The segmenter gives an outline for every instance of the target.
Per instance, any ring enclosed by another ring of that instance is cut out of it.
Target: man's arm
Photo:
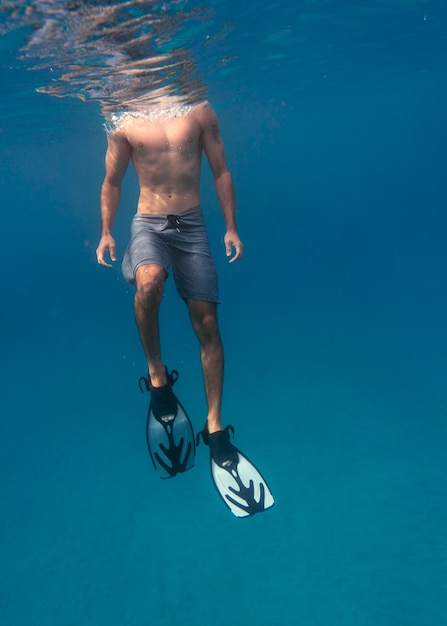
[[[201,125],[201,144],[206,155],[213,174],[216,191],[223,212],[227,230],[224,239],[226,250],[226,255],[231,257],[232,249],[235,248],[235,255],[230,259],[230,263],[234,262],[242,257],[243,249],[243,245],[238,236],[235,209],[235,200],[233,183],[231,174],[227,166],[224,150],[224,146],[220,135],[218,122],[216,114],[207,102],[201,106],[199,114]]]
[[[112,261],[116,261],[116,249],[115,242],[112,236],[112,227],[119,205],[121,193],[121,184],[129,163],[131,156],[131,147],[127,140],[123,137],[116,134],[109,137],[105,161],[105,176],[101,190],[101,238],[98,247],[96,251],[98,263],[107,267],[112,267],[103,257],[108,250]]]

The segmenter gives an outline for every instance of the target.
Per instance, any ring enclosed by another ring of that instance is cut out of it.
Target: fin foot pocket
[[[201,435],[204,442],[210,449],[211,456],[214,462],[221,467],[232,467],[237,464],[239,459],[236,447],[230,442],[230,431],[234,434],[234,429],[230,424],[224,429],[210,434],[206,424],[205,427],[198,435],[198,441]]]
[[[156,419],[166,422],[172,421],[175,417],[177,413],[177,403],[178,401],[172,389],[172,387],[178,378],[178,374],[177,370],[172,370],[171,374],[165,367],[166,373],[167,383],[160,387],[154,387],[151,382],[150,378],[140,377],[139,382],[139,390],[143,392],[142,384],[151,394],[151,398],[152,408]]]

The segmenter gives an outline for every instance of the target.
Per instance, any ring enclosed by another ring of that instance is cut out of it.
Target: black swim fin
[[[204,442],[210,449],[210,457],[211,473],[214,484],[224,502],[236,517],[247,517],[263,511],[274,505],[274,499],[266,481],[251,461],[237,448],[230,441],[230,430],[234,433],[233,426],[227,426],[224,430],[209,434],[206,424],[204,429],[197,436],[197,445],[201,435]]]
[[[151,386],[150,379],[143,377],[139,379],[140,390],[144,392],[143,385],[151,394],[151,400],[148,412],[146,426],[146,435],[148,450],[155,469],[160,473],[161,478],[172,478],[178,473],[185,472],[193,467],[195,458],[195,439],[192,425],[186,412],[172,390],[172,386],[178,378],[178,372],[174,369],[170,374],[166,369],[167,379],[167,384],[159,388]]]

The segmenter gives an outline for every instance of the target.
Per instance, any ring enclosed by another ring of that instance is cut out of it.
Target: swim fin
[[[186,412],[172,390],[172,386],[178,378],[178,372],[174,369],[170,374],[166,369],[167,384],[159,388],[152,386],[149,378],[141,377],[139,381],[140,390],[144,392],[143,385],[151,394],[151,400],[148,412],[146,426],[146,435],[148,450],[155,469],[160,473],[161,478],[165,479],[174,477],[178,473],[185,472],[193,467],[195,458],[195,439],[192,425]]]
[[[224,502],[235,516],[240,518],[252,516],[273,506],[274,500],[267,483],[253,463],[237,448],[231,443],[229,431],[234,432],[233,426],[227,426],[224,430],[209,434],[206,424],[204,429],[197,436],[197,446],[201,436],[204,443],[210,447],[210,457],[211,473],[214,484]]]

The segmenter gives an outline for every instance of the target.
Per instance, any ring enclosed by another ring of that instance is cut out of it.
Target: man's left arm
[[[226,233],[224,239],[226,254],[230,258],[233,248],[235,252],[234,256],[230,259],[230,263],[236,261],[242,257],[243,251],[243,245],[238,235],[236,220],[234,187],[231,174],[228,168],[226,161],[223,142],[221,138],[216,114],[207,102],[202,107],[200,112],[201,120],[201,140],[202,146],[207,158],[214,177],[214,182],[216,191],[223,213],[226,225]]]

